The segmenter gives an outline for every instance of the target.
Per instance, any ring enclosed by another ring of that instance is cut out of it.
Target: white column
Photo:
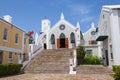
[[[111,33],[112,41],[112,45],[113,47],[112,46],[113,50],[113,55],[114,61],[114,65],[120,65],[120,32],[119,23],[118,19],[119,21],[118,16],[118,10],[112,10],[112,12],[110,17],[110,21],[111,27],[110,25],[111,29]]]
[[[46,34],[46,41],[47,49],[49,49],[49,30]]]
[[[70,69],[69,74],[76,74],[76,71],[73,70],[74,66],[73,68],[73,58],[71,58],[69,59],[70,67],[69,65]]]
[[[35,36],[35,45],[38,45],[38,33],[36,33]]]
[[[102,58],[102,42],[97,41],[99,42],[97,43],[98,47],[98,56]]]
[[[76,67],[77,65],[77,59],[76,50],[75,48],[73,52],[74,54],[74,62],[73,67]]]
[[[29,60],[31,60],[33,52],[33,44],[29,44],[30,51],[29,52]]]

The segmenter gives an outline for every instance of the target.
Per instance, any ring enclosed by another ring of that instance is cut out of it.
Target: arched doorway
[[[61,33],[58,39],[57,40],[57,48],[68,48],[68,37],[67,39],[64,33]]]
[[[65,35],[66,34],[62,33],[60,35],[60,48],[65,48]]]

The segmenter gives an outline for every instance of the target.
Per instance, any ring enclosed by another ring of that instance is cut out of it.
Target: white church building
[[[65,19],[63,13],[61,13],[60,19],[55,25],[51,27],[51,23],[49,19],[46,19],[48,18],[42,20],[41,25],[42,23],[41,29],[42,27],[41,33],[40,31],[41,34],[38,41],[40,41],[37,43],[42,43],[44,47],[44,49],[51,49],[66,48],[73,48],[81,44],[81,35],[83,34],[80,34],[80,26],[79,21],[76,26],[73,25]]]
[[[41,43],[43,44],[44,49],[51,49],[68,48],[73,48],[78,46],[81,45],[85,47],[86,53],[99,56],[103,60],[103,64],[107,66],[118,65],[120,65],[120,35],[120,5],[106,5],[108,6],[103,6],[101,12],[99,21],[98,26],[98,28],[96,28],[94,27],[94,23],[91,24],[91,28],[86,32],[83,34],[80,29],[80,26],[79,21],[76,26],[73,25],[65,19],[63,13],[61,14],[60,19],[54,26],[51,26],[51,23],[49,19],[43,19],[41,25],[42,23],[42,27],[41,34],[39,37],[37,34],[38,39],[34,42]]]
[[[103,6],[101,12],[100,19],[98,25],[98,29],[97,31],[98,35],[96,40],[98,41],[102,41],[103,43],[102,53],[103,61],[104,65],[110,66],[115,65],[120,65],[120,5],[105,5],[107,6]]]

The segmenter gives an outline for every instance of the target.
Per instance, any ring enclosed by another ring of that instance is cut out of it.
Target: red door
[[[57,39],[57,48],[60,48],[60,39]]]
[[[68,38],[65,38],[65,48],[68,48]]]

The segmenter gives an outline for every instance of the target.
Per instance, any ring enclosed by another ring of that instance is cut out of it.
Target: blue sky
[[[75,26],[77,22],[80,22],[81,30],[83,32],[87,31],[90,27],[92,22],[94,22],[96,27],[97,27],[102,6],[105,5],[116,5],[120,4],[120,0],[0,0],[0,17],[3,17],[5,15],[11,15],[12,17],[12,23],[18,26],[23,29],[27,32],[33,30],[36,32],[39,32],[41,29],[41,20],[45,17],[49,18],[52,26],[60,19],[60,15],[62,11],[63,12],[66,20],[67,20]]]

